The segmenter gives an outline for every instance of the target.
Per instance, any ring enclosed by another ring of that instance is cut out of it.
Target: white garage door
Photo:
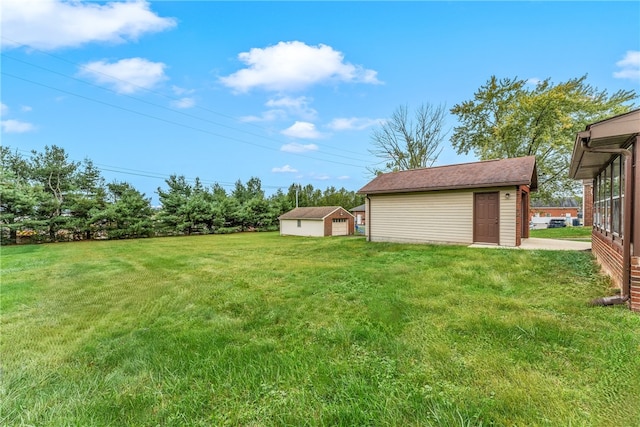
[[[340,218],[336,219],[332,219],[332,234],[333,236],[348,235],[348,219],[345,219]]]

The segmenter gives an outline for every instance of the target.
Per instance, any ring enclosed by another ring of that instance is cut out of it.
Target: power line
[[[237,138],[212,132],[208,130],[199,128],[156,116],[131,109],[82,95],[31,80],[2,71],[1,74],[5,76],[10,77],[73,96],[100,104],[124,111],[170,124],[214,136],[238,142],[273,151],[279,152],[282,150]],[[293,152],[288,153],[301,157],[358,168],[365,168],[364,166],[324,159]]]
[[[127,94],[123,94],[116,91],[60,72],[7,55],[3,53],[2,57],[36,68],[46,71],[50,73],[94,87],[104,91],[109,92],[124,97],[155,107],[185,116],[194,119],[203,121],[207,123],[243,133],[260,138],[276,142],[280,144],[284,142],[273,138],[244,130],[233,126],[227,125],[185,112],[136,97]],[[326,155],[353,160],[353,156],[346,156],[330,153],[322,153]],[[131,85],[136,85],[109,75],[104,73],[99,73],[110,78],[116,79]],[[168,97],[176,101],[179,99]],[[152,93],[160,94],[157,91]],[[362,154],[360,153],[351,152],[355,154]],[[342,151],[349,152],[347,149]]]
[[[112,172],[127,175],[145,177],[164,180],[168,179],[172,176],[184,176],[177,174],[169,174],[157,172],[153,172],[127,168],[97,163],[92,163],[98,170]],[[185,180],[189,182],[194,182],[197,180],[204,184],[211,185],[217,184],[224,187],[235,187],[235,183],[220,181],[209,179],[203,179],[199,177],[194,178],[184,177]],[[261,183],[261,188],[276,189],[288,188],[288,186],[284,186],[266,185]],[[20,149],[15,150],[19,152],[32,154],[34,152]],[[71,160],[79,163],[77,160]]]
[[[98,88],[148,104],[182,114],[186,116],[248,134],[254,136],[281,143],[282,141],[267,137],[263,135],[256,134],[234,127],[215,122],[180,111],[124,94],[120,94],[110,89],[81,80],[35,64],[9,56],[4,53],[2,55],[10,59],[60,75]],[[92,69],[83,65],[39,49],[30,47],[16,40],[4,36],[0,36],[4,39],[10,41],[23,47],[28,47],[33,50],[61,61],[104,76],[127,84],[135,87],[146,92],[158,95],[173,101],[178,101],[181,99],[151,89],[103,72]],[[203,110],[231,120],[236,120],[236,118],[198,105],[195,105],[197,109]],[[338,151],[360,155],[360,153],[340,148],[340,149],[326,145],[320,145],[323,147]],[[247,125],[266,131],[263,127],[258,126],[252,123],[247,123]],[[349,157],[328,153],[324,154],[347,158]]]

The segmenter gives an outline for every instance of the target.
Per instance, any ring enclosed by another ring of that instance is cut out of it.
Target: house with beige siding
[[[313,236],[319,237],[328,236],[341,236],[354,234],[354,216],[343,208],[339,206],[331,206],[327,207],[298,207],[284,214],[279,217],[280,231],[280,235]]]
[[[521,239],[529,237],[529,192],[537,190],[537,175],[535,156],[495,160],[394,172],[379,175],[358,191],[365,195],[366,223],[366,236],[368,241],[380,242],[435,243],[468,244],[478,243],[513,247],[521,245]]]
[[[592,228],[592,252],[605,272],[611,276],[613,282],[620,290],[619,295],[612,298],[602,298],[602,304],[627,303],[633,311],[640,311],[640,175],[636,166],[640,157],[640,108],[608,119],[587,125],[584,131],[578,133],[574,145],[569,172],[570,177],[583,181],[585,206],[585,225],[590,224]]]

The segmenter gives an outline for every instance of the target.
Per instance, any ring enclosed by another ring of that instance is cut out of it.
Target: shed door
[[[348,235],[348,220],[342,218],[332,219],[332,236]]]
[[[474,242],[483,243],[490,243],[499,244],[499,192],[494,192],[490,193],[474,193]]]

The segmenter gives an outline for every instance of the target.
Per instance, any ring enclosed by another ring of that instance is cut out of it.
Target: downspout
[[[365,218],[366,224],[365,223],[366,237],[366,241],[370,242],[371,240],[371,213],[370,215],[371,209],[371,201],[370,197],[366,194],[366,201],[367,199],[366,207],[368,208],[365,214]]]
[[[632,192],[633,177],[632,153],[629,149],[615,148],[593,148],[589,146],[590,138],[590,131],[580,133],[582,147],[586,152],[619,154],[625,157],[625,193],[623,235],[623,262],[622,295],[618,296],[601,298],[591,302],[595,305],[607,305],[620,304],[626,302],[630,297],[631,237],[633,196]]]

